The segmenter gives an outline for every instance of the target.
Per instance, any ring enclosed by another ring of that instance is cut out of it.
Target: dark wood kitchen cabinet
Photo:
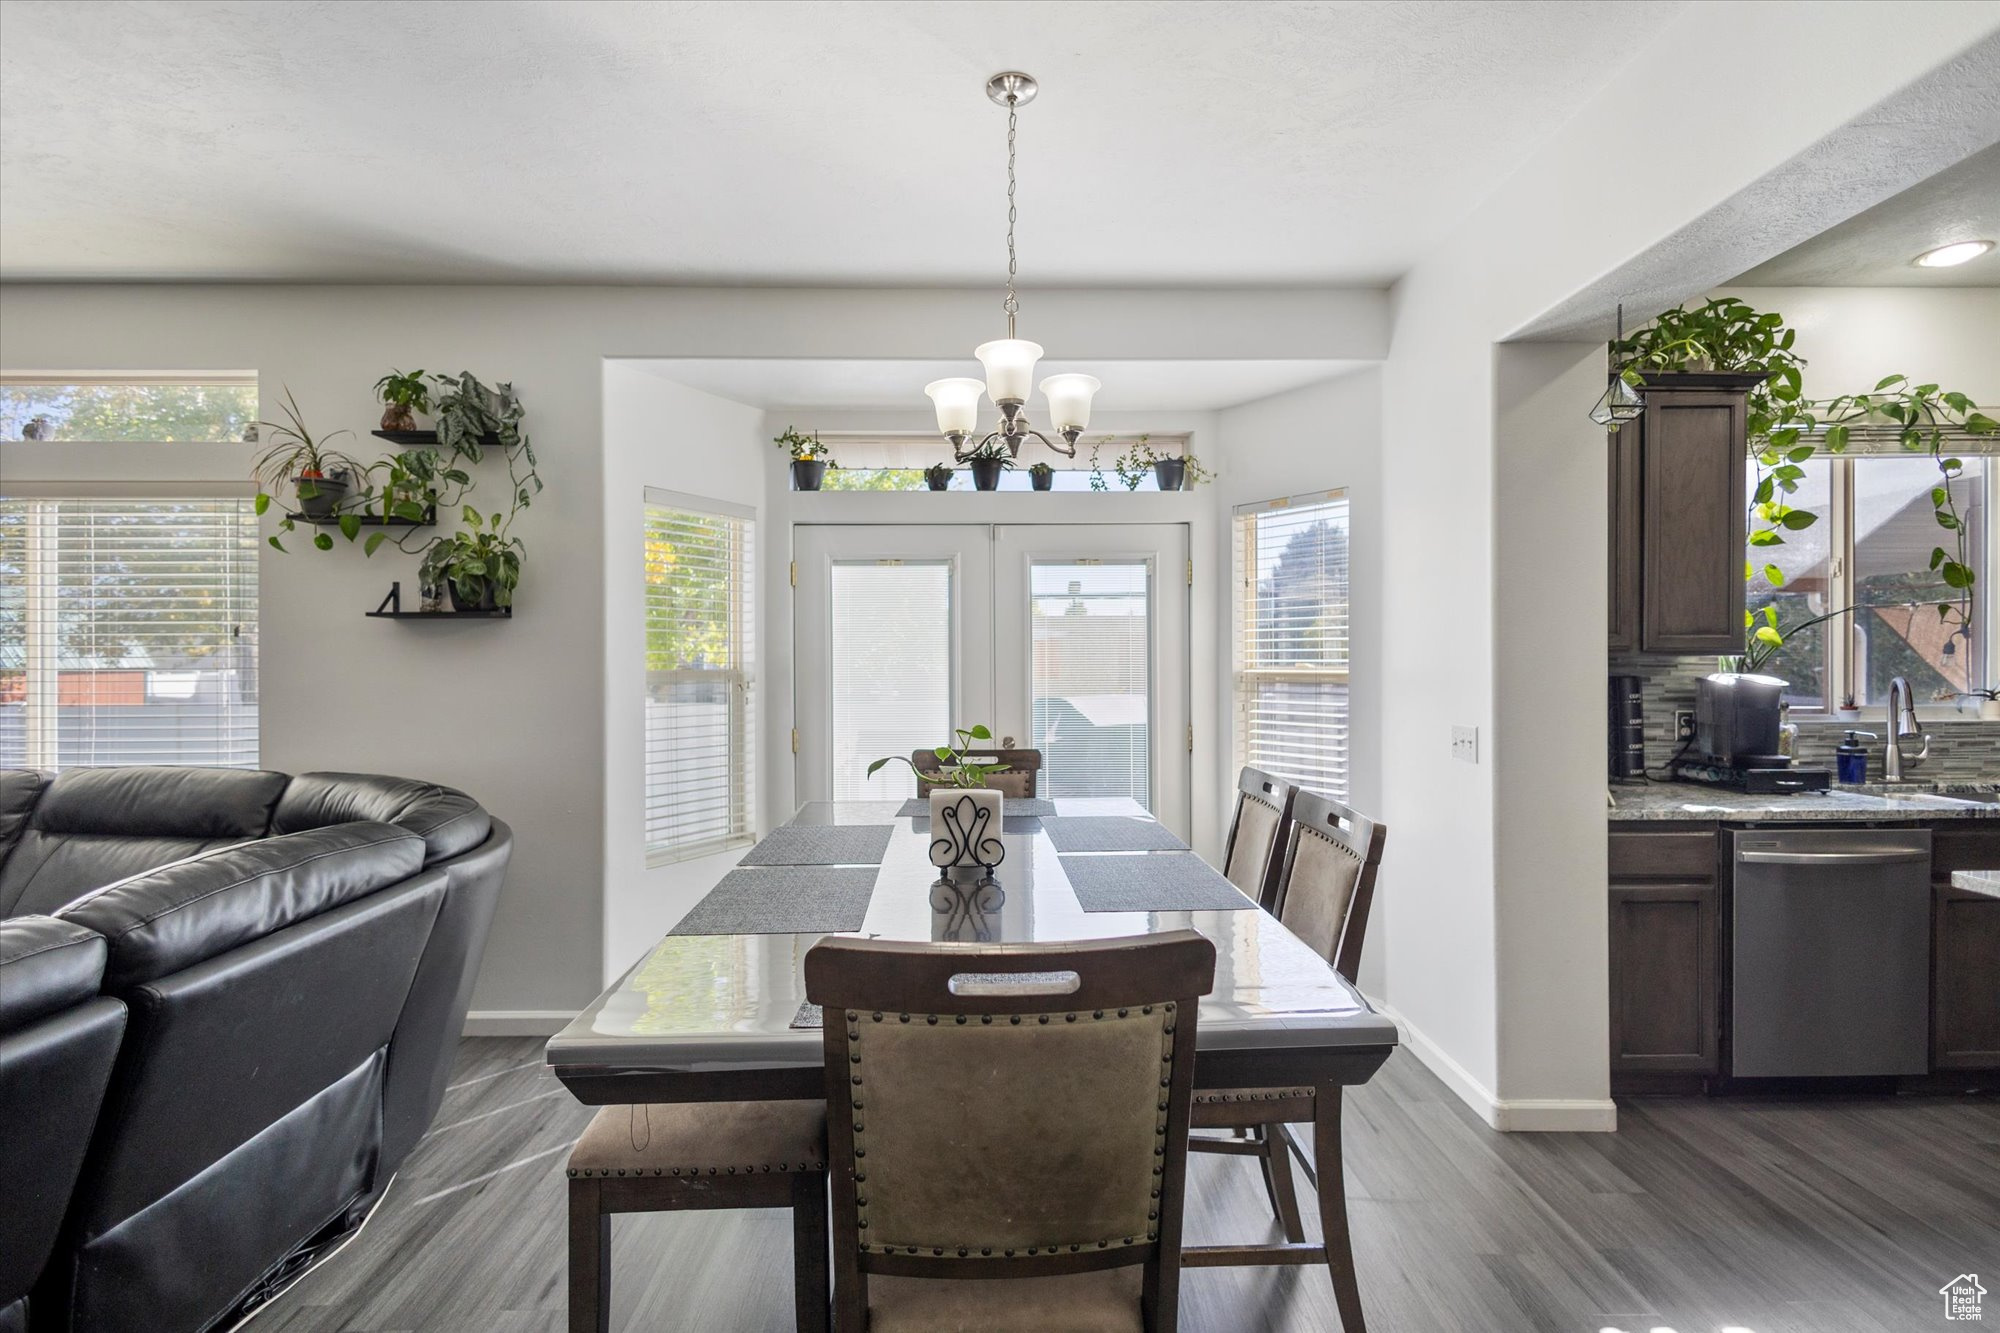
[[[1609,649],[1614,653],[1732,653],[1742,651],[1746,527],[1746,394],[1760,376],[1735,374],[1688,374],[1660,377],[1646,386],[1644,414],[1609,437]]]
[[[1932,1066],[1936,1071],[2000,1070],[2000,897],[1954,887],[1950,881],[1953,870],[2000,870],[2000,832],[1973,827],[1939,827],[1933,839]]]
[[[1720,934],[1717,871],[1718,839],[1713,827],[1695,831],[1611,833],[1609,899],[1610,1068],[1613,1092],[1647,1090],[1644,1075],[1714,1075],[1719,1069]]]

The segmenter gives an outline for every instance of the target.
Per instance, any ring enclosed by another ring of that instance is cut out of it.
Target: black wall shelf
[[[435,620],[456,619],[480,621],[508,620],[512,618],[512,606],[470,611],[444,610],[404,610],[400,608],[400,581],[392,583],[391,590],[374,611],[364,613],[368,618],[417,619]]]
[[[427,509],[425,518],[416,520],[395,516],[387,518],[375,513],[353,515],[362,527],[412,527],[433,526],[436,521],[435,508]],[[285,517],[295,522],[324,527],[339,527],[342,515],[312,517],[299,512],[288,512]]]
[[[439,443],[438,431],[432,430],[393,431],[377,429],[370,432],[375,437],[380,438],[405,448],[418,447],[437,447]],[[499,448],[501,444],[498,434],[486,434],[478,442],[481,448]]]

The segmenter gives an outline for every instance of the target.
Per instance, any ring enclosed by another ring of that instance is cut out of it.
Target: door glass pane
[[[831,647],[830,682],[832,793],[835,800],[888,800],[915,796],[915,780],[906,764],[889,765],[872,778],[865,777],[868,764],[877,758],[935,746],[949,739],[951,724],[951,658],[952,584],[950,563],[835,563],[831,566]]]
[[[1151,706],[1149,565],[1145,562],[1036,562],[1031,566],[1032,682],[1031,704],[1035,747],[1043,751],[1042,794],[1049,797],[1129,797],[1151,808],[1150,735]]]
[[[1751,573],[1746,589],[1746,606],[1759,626],[1767,623],[1767,609],[1774,610],[1785,643],[1759,670],[1787,681],[1784,699],[1796,707],[1817,709],[1825,707],[1826,642],[1830,623],[1806,624],[1836,608],[1831,601],[1830,523],[1831,461],[1817,457],[1799,465],[1803,475],[1792,480],[1797,489],[1781,497],[1790,508],[1811,512],[1817,520],[1806,528],[1780,530],[1779,540],[1747,547]],[[1749,459],[1747,483],[1755,495],[1757,463]],[[1753,511],[1750,520],[1753,531],[1769,528]]]
[[[1864,705],[1886,702],[1890,680],[1901,675],[1909,680],[1920,704],[1987,683],[1983,662],[1984,620],[1974,613],[1970,643],[1960,615],[1963,594],[1948,587],[1931,569],[1932,554],[1939,546],[1956,558],[1955,535],[1938,525],[1931,490],[1941,482],[1937,466],[1928,458],[1863,457],[1854,461],[1854,623],[1857,702]],[[1958,515],[1968,530],[1968,564],[1976,571],[1975,589],[1983,588],[1989,572],[1984,566],[1987,522],[1983,497],[1987,459],[1966,457],[1964,474],[1952,484]],[[1939,616],[1940,603],[1958,608],[1949,618]]]

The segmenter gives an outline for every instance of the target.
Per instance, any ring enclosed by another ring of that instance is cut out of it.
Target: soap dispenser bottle
[[[1860,785],[1867,781],[1867,751],[1858,738],[1878,739],[1875,733],[1855,730],[1846,730],[1844,742],[1835,749],[1837,782],[1846,785]]]

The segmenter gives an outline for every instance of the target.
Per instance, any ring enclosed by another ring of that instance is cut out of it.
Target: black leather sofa
[[[253,1306],[365,1218],[437,1111],[511,848],[511,832],[463,793],[423,782],[367,775],[157,767],[0,772],[0,1216],[0,1331],[201,1333]]]

